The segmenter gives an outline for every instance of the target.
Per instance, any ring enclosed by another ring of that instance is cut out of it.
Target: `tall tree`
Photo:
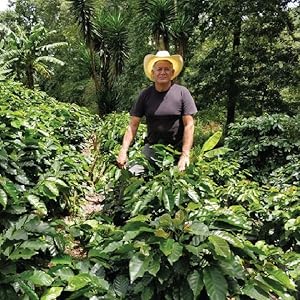
[[[172,25],[171,30],[171,34],[173,38],[174,42],[175,49],[175,53],[179,54],[183,57],[185,58],[188,47],[188,42],[191,35],[193,31],[193,24],[191,18],[184,14],[177,14],[175,20]]]
[[[235,120],[237,108],[251,113],[260,114],[264,111],[278,111],[284,108],[281,93],[282,87],[295,84],[296,75],[295,66],[298,60],[298,55],[293,47],[282,41],[282,33],[287,28],[289,21],[287,5],[288,1],[282,0],[271,0],[267,2],[260,0],[243,2],[235,0],[226,1],[218,0],[209,1],[203,0],[200,6],[202,10],[199,15],[201,39],[198,39],[202,44],[200,49],[207,51],[205,55],[201,54],[196,50],[194,58],[197,63],[193,66],[201,71],[189,78],[190,82],[196,86],[195,94],[203,96],[202,103],[211,99],[219,102],[226,101],[227,115],[226,125],[228,125]]]
[[[119,76],[123,69],[124,61],[127,56],[127,31],[125,21],[119,12],[112,13],[105,9],[105,7],[100,7],[96,10],[95,3],[90,0],[72,0],[72,9],[79,25],[87,46],[90,52],[91,62],[92,77],[94,81],[98,104],[99,111],[102,115],[111,112],[114,108],[114,102],[113,87],[116,77]]]
[[[114,86],[117,79],[122,73],[125,65],[125,61],[128,56],[128,45],[127,41],[128,37],[128,32],[126,26],[125,20],[121,14],[121,13],[116,10],[111,11],[103,10],[101,14],[99,14],[95,24],[98,33],[101,38],[97,40],[96,47],[100,60],[100,71],[102,84],[101,95],[102,102],[99,105],[104,113],[108,113],[116,109],[116,96],[114,92]]]
[[[95,41],[97,38],[97,33],[94,24],[93,19],[95,15],[94,2],[93,0],[70,0],[71,4],[71,8],[74,15],[76,19],[86,44],[89,50],[90,56],[90,62],[91,74],[95,85],[95,89],[98,100],[100,103],[100,92],[101,86],[100,79],[97,73],[96,66],[96,60]]]

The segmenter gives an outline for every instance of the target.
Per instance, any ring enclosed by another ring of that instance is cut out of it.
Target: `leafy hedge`
[[[299,164],[300,142],[300,135],[299,131],[300,123],[300,115],[290,117],[286,115],[278,114],[273,115],[266,115],[259,117],[253,117],[245,119],[238,123],[232,124],[224,145],[236,151],[231,154],[236,157],[243,168],[247,168],[256,179],[265,182],[273,171],[287,164],[291,167],[294,162],[295,166],[293,170],[297,171]],[[292,171],[290,176],[294,176]]]
[[[49,286],[53,281],[48,273],[38,269],[46,267],[52,257],[64,252],[66,243],[64,228],[64,222],[56,219],[78,209],[80,198],[84,196],[87,183],[89,179],[89,159],[81,153],[83,143],[92,133],[97,122],[97,118],[78,106],[60,103],[41,92],[37,92],[25,89],[19,84],[12,82],[0,83],[0,216],[0,299],[18,299],[25,294],[31,299],[38,299],[34,286]]]

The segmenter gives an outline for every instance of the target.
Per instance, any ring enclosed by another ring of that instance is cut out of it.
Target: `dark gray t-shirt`
[[[164,92],[158,92],[153,85],[142,91],[137,101],[133,106],[130,112],[130,116],[146,117],[147,131],[147,135],[146,142],[152,145],[157,143],[168,144],[179,146],[182,142],[184,126],[183,125],[182,116],[195,114],[197,110],[195,103],[188,89],[177,84],[172,84],[169,90]]]

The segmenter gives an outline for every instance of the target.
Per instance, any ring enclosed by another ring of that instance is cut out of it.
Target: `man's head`
[[[174,79],[174,78],[178,76],[182,69],[183,65],[183,60],[181,56],[179,55],[170,55],[169,52],[164,50],[165,51],[159,51],[155,54],[157,55],[150,54],[146,55],[144,59],[144,67],[145,75],[152,81],[156,81],[158,78],[158,73],[162,74],[162,71],[166,71],[164,75],[159,76],[163,81],[163,77],[171,73],[171,77],[170,77],[169,81]],[[161,69],[163,64],[164,65],[163,70]],[[172,72],[168,72],[169,69]]]
[[[152,68],[152,77],[155,82],[160,83],[166,83],[170,82],[174,75],[174,72],[173,65],[170,61],[166,60],[160,60],[156,62],[155,62]]]

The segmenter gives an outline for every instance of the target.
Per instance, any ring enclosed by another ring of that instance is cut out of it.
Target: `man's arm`
[[[124,168],[125,165],[127,161],[127,153],[130,146],[132,142],[136,135],[141,119],[141,118],[134,116],[132,116],[130,120],[130,122],[123,138],[122,146],[117,158],[117,164],[119,168]]]
[[[189,159],[190,151],[192,147],[193,143],[194,127],[194,120],[192,115],[184,115],[182,119],[183,119],[184,130],[183,137],[182,153],[178,162],[178,167],[180,171],[184,171],[185,169],[189,164]]]

